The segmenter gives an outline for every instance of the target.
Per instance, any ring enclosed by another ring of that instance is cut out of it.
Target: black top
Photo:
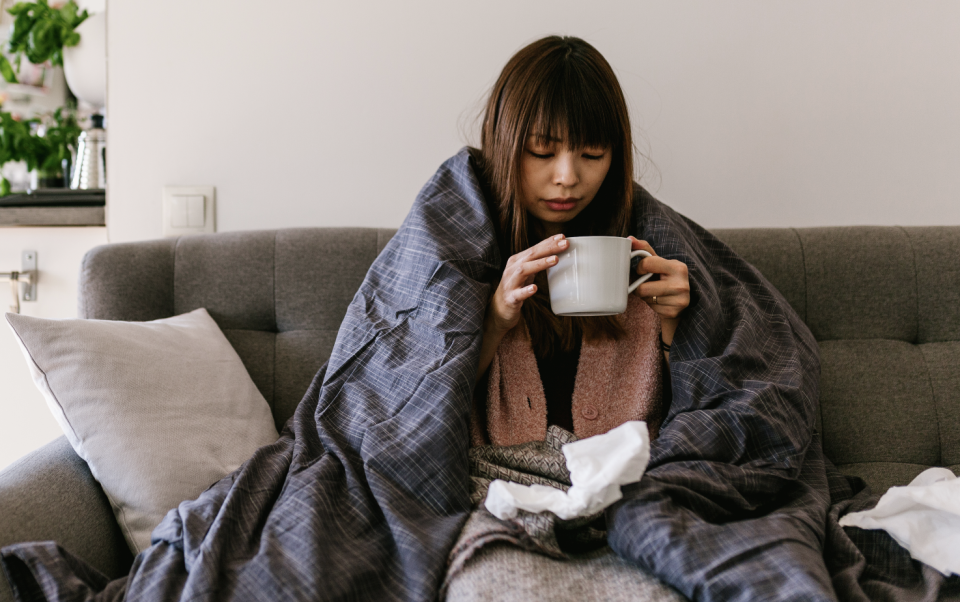
[[[550,358],[543,358],[536,356],[538,368],[545,395],[547,407],[547,419],[548,425],[556,425],[573,433],[572,399],[581,349],[581,342],[578,336],[574,348],[569,351],[556,350]]]

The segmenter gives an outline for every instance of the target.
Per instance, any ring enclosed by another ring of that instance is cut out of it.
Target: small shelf
[[[56,206],[44,207],[6,207],[0,206],[0,227],[37,226],[105,226],[105,207],[60,207]]]
[[[33,192],[8,195],[0,198],[0,227],[61,226],[105,226],[105,191],[101,189],[95,190],[39,189]]]

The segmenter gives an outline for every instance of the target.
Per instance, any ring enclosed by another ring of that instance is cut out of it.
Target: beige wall
[[[342,225],[398,226],[423,182],[466,141],[461,132],[507,58],[522,45],[550,32],[580,35],[595,44],[615,67],[632,106],[634,121],[658,170],[644,180],[664,200],[708,227],[960,223],[960,27],[960,3],[948,1],[806,0],[802,3],[747,0],[558,2],[545,0],[473,2],[245,2],[173,0],[152,3],[111,0],[109,8],[110,233],[114,241],[159,237],[163,184],[212,184],[218,187],[219,230]]]

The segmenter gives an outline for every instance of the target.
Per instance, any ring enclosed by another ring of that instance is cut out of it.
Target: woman
[[[513,445],[542,439],[549,423],[562,426],[581,437],[608,430],[627,420],[646,419],[652,430],[651,458],[641,482],[623,488],[623,499],[606,509],[606,542],[619,557],[648,571],[689,597],[707,600],[830,600],[834,594],[821,553],[827,504],[822,452],[813,434],[819,383],[819,356],[813,336],[789,305],[760,274],[709,233],[633,185],[632,145],[626,104],[610,66],[591,45],[574,38],[549,37],[530,44],[509,60],[491,93],[484,117],[478,167],[497,230],[503,272],[485,311],[471,431],[473,444]],[[622,317],[560,318],[550,312],[544,273],[567,246],[566,237],[585,235],[631,236],[633,248],[652,253],[636,270],[659,275],[638,287]],[[669,367],[664,407],[658,406],[662,362]]]
[[[474,443],[515,444],[542,437],[548,424],[555,424],[581,435],[599,434],[629,419],[647,419],[655,429],[659,421],[660,372],[655,330],[666,358],[683,309],[689,304],[689,282],[684,262],[660,258],[647,242],[630,237],[634,249],[642,249],[652,254],[637,265],[637,273],[655,272],[659,278],[644,283],[634,292],[650,309],[630,305],[627,316],[573,318],[555,316],[550,309],[545,273],[567,247],[567,236],[596,235],[626,237],[630,223],[634,189],[631,129],[625,99],[611,67],[596,49],[580,38],[547,37],[524,47],[507,63],[489,96],[482,129],[482,165],[498,221],[501,252],[507,259],[502,276],[486,312],[477,378],[481,381],[500,352],[492,377],[487,398],[486,434],[474,429]],[[633,398],[643,401],[607,415],[603,399],[581,400],[581,392],[597,393],[588,380],[612,361],[639,353],[636,362],[647,360],[646,366],[623,366],[613,372],[644,381],[647,390],[634,391]],[[526,388],[537,393],[499,396],[499,392],[517,379],[536,380],[537,375],[509,369],[522,363],[527,339],[532,345],[545,398],[546,420],[519,430],[514,423],[529,420],[522,408],[505,408],[506,399],[526,399],[531,410],[539,406],[539,389],[529,382]],[[619,352],[593,360],[597,344],[621,342]],[[589,405],[598,416],[587,420],[577,410]],[[631,343],[629,336],[646,338]]]

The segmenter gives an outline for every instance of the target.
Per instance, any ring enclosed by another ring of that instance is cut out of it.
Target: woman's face
[[[570,149],[560,140],[538,141],[538,136],[531,136],[526,140],[521,161],[521,204],[530,214],[541,222],[545,234],[549,236],[563,232],[563,225],[575,217],[589,205],[602,185],[611,164],[612,154],[610,148],[594,148]]]

